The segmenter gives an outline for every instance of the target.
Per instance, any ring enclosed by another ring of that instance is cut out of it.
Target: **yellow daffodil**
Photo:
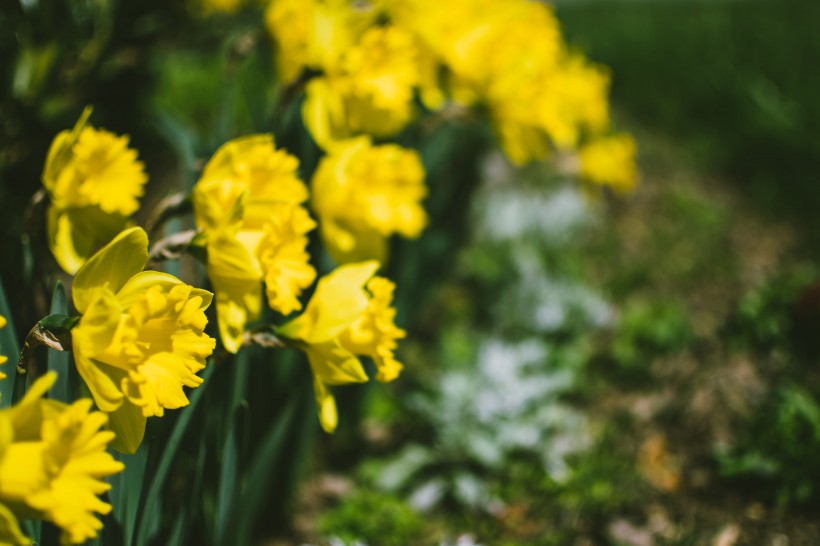
[[[140,197],[147,179],[143,164],[137,160],[137,152],[128,147],[128,138],[86,125],[91,110],[87,108],[72,130],[59,133],[51,144],[41,178],[51,200],[47,216],[47,229],[49,246],[59,265],[70,274],[74,274],[94,252],[128,225],[128,218],[138,210]]]
[[[50,372],[36,381],[19,404],[0,412],[0,542],[14,545],[31,544],[22,534],[16,523],[15,513],[23,517],[45,519],[62,528],[62,544],[79,544],[97,536],[102,524],[95,514],[108,514],[112,507],[97,497],[112,487],[103,479],[125,468],[105,450],[114,437],[114,432],[102,430],[108,419],[104,413],[91,411],[91,399],[81,399],[70,405],[42,398],[56,379],[56,374]]]
[[[395,3],[392,13],[397,25],[412,32],[448,71],[447,78],[452,99],[467,105],[479,103],[486,106],[502,148],[513,163],[521,164],[544,159],[554,150],[571,151],[590,135],[601,134],[609,129],[609,106],[608,102],[609,76],[605,69],[568,50],[562,39],[560,27],[552,9],[545,3],[529,0],[510,0],[500,3],[490,0],[457,0],[432,5],[424,0],[401,0]]]
[[[175,409],[189,404],[182,387],[197,387],[203,380],[195,374],[206,366],[205,360],[213,351],[216,341],[203,332],[207,321],[204,311],[211,303],[212,293],[185,284],[174,276],[156,271],[142,271],[147,259],[148,236],[141,228],[135,227],[124,231],[91,258],[77,273],[72,288],[74,305],[81,314],[79,322],[71,331],[76,366],[101,410],[110,414],[111,428],[118,434],[113,447],[132,454],[142,441],[147,416],[163,416],[164,409]]]
[[[636,146],[631,136],[624,134],[620,134],[611,136],[599,138],[581,147],[578,154],[580,162],[581,177],[594,184],[610,186],[616,191],[625,192],[631,191],[635,187],[637,180],[637,169],[635,160]]]
[[[364,32],[356,45],[348,49],[334,70],[326,72],[325,76],[311,80],[306,89],[306,97],[303,107],[303,118],[315,141],[326,150],[335,142],[362,133],[377,136],[388,136],[394,134],[404,127],[412,118],[414,90],[422,83],[422,59],[414,38],[410,33],[394,26],[372,27]]]
[[[361,137],[341,143],[322,159],[313,177],[312,206],[319,218],[322,236],[332,257],[340,263],[373,259],[384,262],[387,252],[387,238],[395,233],[410,238],[418,237],[427,223],[427,216],[420,202],[426,195],[423,166],[417,152],[394,145],[373,146],[368,138]]]
[[[290,340],[306,353],[314,376],[314,387],[320,423],[325,432],[334,432],[338,419],[335,401],[328,386],[368,381],[367,376],[358,356],[367,356],[373,360],[377,368],[377,380],[390,381],[397,377],[403,366],[393,356],[397,340],[406,334],[394,324],[395,310],[391,308],[394,285],[389,280],[374,276],[379,266],[376,261],[341,266],[320,280],[314,293],[303,314],[278,329],[278,334]]]
[[[203,241],[207,249],[207,270],[215,291],[219,332],[226,350],[235,354],[241,346],[246,325],[259,317],[262,303],[262,281],[265,281],[268,302],[272,309],[285,314],[302,308],[298,297],[315,279],[315,271],[309,262],[307,235],[316,225],[301,205],[308,197],[307,188],[297,177],[298,160],[284,151],[275,149],[272,135],[252,135],[232,140],[222,146],[208,163],[193,191],[193,202],[197,226],[204,233]]]
[[[271,0],[266,10],[265,17],[266,28],[276,44],[279,79],[285,83],[294,80],[305,67],[320,70],[332,70],[336,69],[342,54],[350,49],[378,14],[376,5],[366,2],[347,0]]]

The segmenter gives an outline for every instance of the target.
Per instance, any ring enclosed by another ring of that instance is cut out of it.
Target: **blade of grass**
[[[166,443],[153,476],[152,481],[137,513],[134,531],[134,540],[129,543],[141,545],[149,543],[150,523],[159,517],[160,501],[161,494],[173,464],[176,453],[200,402],[202,396],[210,382],[209,378],[213,375],[216,365],[211,363],[201,375],[205,383],[191,393],[189,405],[183,409]]]
[[[278,487],[278,470],[280,460],[288,449],[288,433],[299,401],[294,398],[269,428],[249,468],[240,500],[232,505],[229,528],[232,532],[230,540],[223,541],[221,545],[228,546],[235,544],[251,544],[255,521],[265,502],[270,496],[270,492]]]
[[[140,502],[148,456],[149,446],[143,443],[134,455],[125,455],[112,451],[114,457],[125,464],[125,468],[122,472],[111,477],[110,482],[112,486],[110,494],[114,515],[122,528],[125,545],[131,544],[130,540],[133,535],[137,512]]]
[[[223,544],[227,538],[226,534],[228,530],[227,524],[231,509],[235,502],[239,491],[238,469],[242,451],[241,447],[245,442],[245,428],[243,424],[248,420],[244,418],[247,411],[247,405],[245,401],[250,365],[250,350],[243,350],[237,357],[231,370],[233,377],[233,387],[229,401],[231,418],[225,423],[228,429],[222,452],[217,500],[215,535],[217,539],[216,544]]]

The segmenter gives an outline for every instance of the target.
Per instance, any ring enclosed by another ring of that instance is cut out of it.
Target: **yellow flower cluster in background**
[[[537,0],[457,0],[437,3],[426,0],[397,0],[382,2],[270,0],[266,13],[266,26],[276,45],[280,80],[291,82],[307,69],[320,72],[307,83],[302,119],[317,143],[326,150],[339,141],[360,134],[386,138],[402,130],[417,115],[416,98],[429,109],[442,108],[447,101],[464,106],[482,106],[488,112],[502,148],[513,163],[522,164],[548,158],[553,151],[573,151],[591,141],[612,136],[608,101],[609,73],[566,47],[552,9]],[[635,185],[635,169],[624,166],[613,178],[595,180],[620,190]],[[634,162],[634,147],[628,159],[621,153],[620,164]],[[630,181],[623,179],[628,172],[634,173]]]
[[[321,427],[328,432],[334,432],[338,419],[335,401],[328,386],[365,382],[368,378],[358,356],[366,356],[372,359],[377,368],[377,380],[390,381],[397,377],[403,367],[393,355],[397,339],[404,337],[405,332],[394,325],[395,312],[391,307],[394,284],[385,278],[374,276],[379,267],[378,262],[372,261],[342,266],[320,280],[314,293],[304,312],[298,317],[277,329],[277,333],[295,342],[306,353],[314,375],[314,386]]]
[[[128,146],[128,138],[88,126],[87,121],[91,111],[87,108],[72,130],[59,133],[51,144],[41,179],[51,201],[47,216],[47,230],[49,247],[60,266],[69,274],[74,274],[97,249],[112,239],[129,224],[129,217],[137,211],[147,177],[142,163],[138,161],[136,151]]]
[[[61,543],[66,544],[80,544],[97,536],[103,525],[95,514],[108,514],[112,507],[97,497],[112,487],[103,479],[123,470],[124,466],[105,451],[114,436],[114,432],[101,430],[107,423],[106,414],[91,410],[91,399],[80,399],[69,405],[42,398],[56,379],[56,374],[50,372],[36,381],[18,405],[0,411],[0,544],[30,545],[33,541],[25,537],[17,522],[17,517],[45,519],[52,522],[62,530]]]

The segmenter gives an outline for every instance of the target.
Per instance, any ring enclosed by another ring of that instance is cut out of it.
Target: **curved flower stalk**
[[[122,471],[124,466],[105,451],[115,434],[103,429],[108,419],[104,413],[91,411],[92,401],[86,398],[69,405],[42,398],[56,379],[56,374],[50,372],[36,381],[19,404],[0,412],[0,543],[23,546],[33,544],[21,532],[15,517],[46,519],[62,529],[61,544],[80,544],[97,536],[103,524],[95,515],[109,513],[112,507],[97,497],[112,487],[103,478]]]
[[[427,192],[424,182],[425,172],[418,153],[393,144],[373,146],[368,137],[359,137],[341,143],[322,159],[313,177],[312,207],[319,219],[322,237],[332,257],[339,263],[345,263],[373,259],[384,262],[387,256],[387,239],[395,233],[409,238],[419,237],[427,223],[427,216],[421,204]]]
[[[128,218],[137,211],[147,177],[142,163],[137,160],[137,152],[128,146],[128,136],[121,136],[87,125],[91,110],[87,108],[71,131],[63,131],[56,136],[50,147],[42,175],[42,182],[50,197],[50,205],[47,215],[47,229],[49,248],[60,266],[69,274],[74,274],[95,251],[129,225]]]
[[[275,147],[272,135],[252,135],[232,140],[222,146],[207,164],[193,191],[193,203],[197,227],[203,232],[200,241],[207,249],[207,272],[215,290],[219,331],[226,350],[236,354],[242,343],[246,325],[259,317],[262,304],[262,283],[264,279],[268,303],[273,309],[285,315],[302,308],[298,297],[315,279],[315,270],[309,263],[307,234],[315,227],[315,223],[301,205],[308,197],[307,187],[297,178],[298,159]]]
[[[148,238],[143,229],[136,227],[124,231],[91,258],[77,273],[72,288],[74,305],[81,314],[78,324],[71,330],[73,350],[78,371],[90,390],[99,409],[110,414],[111,427],[118,435],[112,447],[133,454],[142,441],[147,417],[164,415],[164,409],[176,409],[189,404],[182,386],[195,387],[203,383],[196,373],[203,369],[215,346],[215,340],[203,332],[207,322],[204,311],[212,301],[212,293],[188,285],[171,275],[154,271],[142,271],[148,256]]]
[[[314,293],[303,314],[277,329],[278,334],[306,353],[314,376],[314,387],[320,423],[325,431],[331,433],[337,427],[338,417],[335,401],[328,386],[364,382],[368,380],[359,356],[365,356],[372,359],[377,369],[376,379],[384,382],[391,381],[399,375],[403,366],[394,356],[397,340],[405,336],[405,332],[394,324],[395,310],[391,307],[394,284],[385,278],[374,276],[380,265],[376,261],[341,266],[320,280]]]

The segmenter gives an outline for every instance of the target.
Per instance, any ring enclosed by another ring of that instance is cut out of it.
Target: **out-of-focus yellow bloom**
[[[106,452],[106,448],[115,436],[113,432],[101,430],[108,420],[104,413],[91,411],[91,399],[81,399],[70,405],[42,398],[57,377],[50,371],[35,383],[18,405],[0,412],[0,518],[0,542],[11,544],[30,544],[17,527],[14,514],[51,521],[62,529],[61,543],[66,544],[79,544],[97,536],[102,524],[95,514],[108,514],[112,507],[97,497],[111,488],[104,478],[121,471],[125,467]]]
[[[449,89],[454,100],[468,105],[480,103],[486,106],[503,149],[512,162],[521,164],[546,158],[553,149],[572,150],[586,137],[605,132],[610,124],[608,99],[609,76],[606,70],[589,62],[581,55],[568,51],[563,41],[558,22],[551,8],[544,3],[531,0],[510,0],[500,3],[490,0],[463,0],[434,4],[421,0],[399,0],[393,4],[391,13],[397,24],[415,34],[449,71]]]
[[[338,418],[335,400],[329,390],[329,386],[368,381],[358,355],[372,358],[377,367],[377,380],[390,381],[397,377],[403,366],[393,356],[397,340],[406,334],[394,324],[395,311],[391,308],[394,285],[385,278],[373,277],[379,266],[376,261],[341,266],[320,280],[314,294],[302,315],[277,329],[278,334],[295,342],[307,355],[314,377],[314,386],[320,424],[326,432],[333,432],[337,426]]]
[[[309,263],[309,255],[306,250],[307,242],[306,234],[317,226],[303,207],[282,203],[271,206],[269,222],[265,227],[263,236],[257,245],[256,253],[264,275],[267,299],[271,308],[285,315],[302,308],[297,296],[313,282],[316,276],[316,271]]]
[[[86,125],[91,110],[87,108],[72,130],[59,133],[51,144],[42,176],[42,180],[51,200],[47,218],[47,230],[50,249],[61,267],[70,274],[74,274],[94,252],[128,225],[128,217],[137,211],[147,177],[142,163],[137,160],[137,152],[128,147],[128,138]]]
[[[394,234],[412,238],[419,236],[427,223],[427,216],[420,202],[426,195],[423,167],[418,152],[395,145],[373,146],[368,137],[361,137],[343,142],[331,149],[330,154],[322,159],[313,177],[312,206],[319,218],[322,236],[332,257],[340,263],[373,259],[384,262],[387,251],[387,238]]]
[[[124,231],[91,258],[77,273],[72,288],[74,305],[82,315],[78,324],[72,330],[72,343],[77,369],[89,388],[98,407],[110,414],[111,428],[118,434],[114,446],[117,450],[134,453],[142,440],[147,417],[164,415],[164,409],[175,409],[189,404],[182,386],[195,387],[203,382],[196,374],[206,366],[205,360],[213,351],[216,341],[203,332],[208,320],[203,312],[211,303],[212,293],[188,285],[171,275],[154,271],[142,271],[148,256],[148,238],[143,229],[136,227]]]
[[[632,137],[626,134],[620,134],[596,139],[580,148],[579,153],[581,176],[586,180],[595,184],[611,186],[616,191],[627,192],[633,190],[637,181],[637,170],[635,158],[636,152],[636,146]]]
[[[573,149],[585,133],[599,133],[607,128],[609,121],[607,95],[609,80],[606,71],[599,67],[588,63],[578,55],[565,58],[550,74],[534,80],[515,82],[509,93],[502,93],[490,98],[490,109],[502,147],[510,160],[517,164],[522,164],[547,157],[553,147],[564,149]]]
[[[320,70],[336,70],[341,56],[354,45],[359,37],[378,15],[376,3],[348,0],[271,0],[265,12],[265,24],[277,47],[277,60],[280,81],[288,82],[296,78],[305,67]]]
[[[363,133],[378,136],[390,136],[402,128],[412,119],[414,90],[422,83],[422,60],[413,35],[395,26],[372,27],[364,32],[356,45],[347,50],[337,66],[327,71],[325,76],[315,79],[308,84],[306,100],[303,105],[303,118],[315,141],[323,148],[328,148],[335,142],[353,135]]]
[[[241,347],[246,325],[259,317],[262,303],[262,282],[264,278],[270,308],[285,314],[301,309],[299,294],[315,280],[315,270],[309,264],[309,256],[305,249],[308,242],[306,234],[315,227],[306,210],[299,205],[308,198],[307,187],[297,178],[298,160],[284,151],[275,149],[272,135],[253,135],[232,140],[221,147],[207,164],[193,192],[193,202],[197,226],[203,231],[207,254],[207,270],[215,291],[220,335],[227,351],[235,353]]]

